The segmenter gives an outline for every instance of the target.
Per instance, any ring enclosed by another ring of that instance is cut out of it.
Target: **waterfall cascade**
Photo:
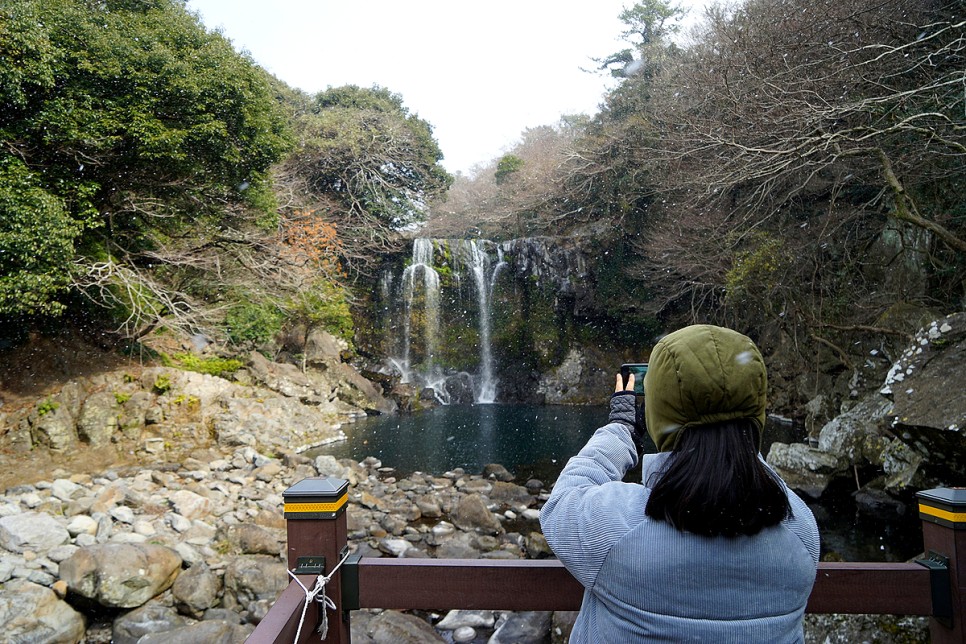
[[[559,295],[573,296],[575,286],[588,276],[583,254],[574,247],[548,243],[538,238],[514,240],[498,244],[485,240],[424,239],[414,239],[411,257],[403,269],[388,270],[381,275],[377,297],[382,303],[384,349],[392,368],[401,375],[401,381],[432,392],[436,400],[443,404],[467,402],[492,403],[497,400],[500,369],[494,353],[494,333],[506,332],[505,324],[530,325],[531,321],[520,319],[525,314],[509,301],[515,288],[542,288],[552,293],[551,301]],[[494,308],[500,313],[500,325],[494,330]],[[538,332],[544,333],[555,325],[544,323]]]

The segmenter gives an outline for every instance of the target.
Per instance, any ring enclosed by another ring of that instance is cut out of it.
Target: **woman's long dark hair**
[[[647,516],[668,522],[680,530],[707,536],[721,536],[754,535],[766,527],[776,525],[792,512],[783,486],[774,474],[758,457],[759,431],[752,420],[737,420],[683,429],[664,469],[652,489],[645,509]]]

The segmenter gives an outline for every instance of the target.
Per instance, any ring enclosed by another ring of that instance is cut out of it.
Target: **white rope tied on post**
[[[336,605],[333,600],[326,595],[325,590],[326,585],[336,573],[349,556],[348,551],[328,575],[318,575],[314,586],[310,591],[298,578],[292,569],[286,571],[305,592],[305,599],[294,643],[298,643],[308,606],[313,599],[322,604],[321,611],[322,615],[318,629],[321,639],[325,640],[328,630],[328,610],[336,610]]]

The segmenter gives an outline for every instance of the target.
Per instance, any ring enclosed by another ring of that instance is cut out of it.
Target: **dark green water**
[[[373,416],[343,427],[349,440],[314,450],[309,454],[330,454],[338,458],[360,459],[372,455],[402,473],[419,471],[437,474],[460,467],[471,473],[479,473],[487,463],[500,463],[522,480],[535,477],[549,483],[555,480],[567,459],[578,451],[598,427],[606,423],[607,410],[603,407],[488,405],[449,405],[411,415]]]
[[[548,489],[568,459],[576,454],[597,428],[607,422],[607,407],[507,405],[445,405],[418,414],[373,416],[342,427],[349,440],[313,450],[307,455],[327,454],[360,461],[370,455],[403,475],[416,471],[438,474],[460,467],[472,474],[481,472],[484,464],[499,463],[514,473],[520,483],[537,477]],[[833,552],[846,561],[903,561],[922,552],[921,531],[916,513],[883,521],[858,512],[846,486],[826,493],[813,507],[822,534],[823,552]],[[773,441],[792,442],[802,439],[797,430],[788,424],[772,423],[765,429],[764,453]],[[625,480],[639,481],[639,472],[631,471]]]

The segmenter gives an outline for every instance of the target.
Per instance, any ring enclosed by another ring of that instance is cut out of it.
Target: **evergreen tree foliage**
[[[59,202],[80,231],[73,241],[86,257],[138,264],[143,253],[155,251],[172,237],[184,236],[205,222],[215,226],[231,202],[264,209],[272,204],[267,172],[289,146],[285,123],[263,71],[235,51],[223,36],[209,32],[176,0],[109,1],[65,0],[9,0],[0,7],[0,136],[5,152],[30,170],[35,190],[43,190]],[[70,254],[52,252],[45,260],[61,275],[66,274]],[[56,290],[44,290],[42,311],[52,313],[61,309],[52,299]],[[19,313],[19,308],[4,304],[1,313]],[[31,219],[42,220],[41,211],[35,211]]]

